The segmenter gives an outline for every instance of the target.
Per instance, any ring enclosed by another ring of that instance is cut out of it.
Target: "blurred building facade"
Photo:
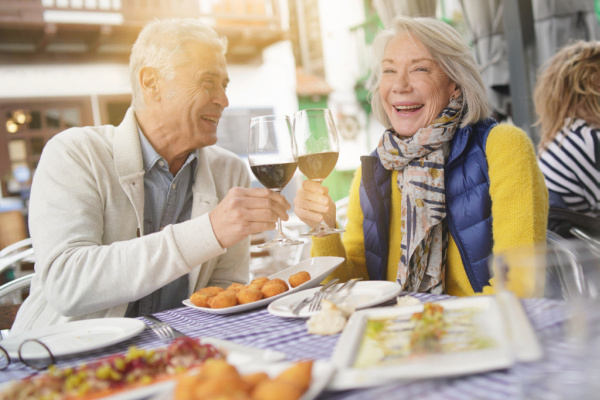
[[[489,61],[483,56],[480,47],[483,40],[473,27],[475,7],[467,0],[122,0],[0,0],[0,197],[25,195],[42,150],[49,137],[71,126],[107,124],[119,124],[130,102],[131,94],[128,72],[128,60],[131,47],[143,25],[154,18],[191,17],[201,18],[229,39],[228,66],[231,82],[228,91],[230,105],[219,124],[219,144],[245,158],[248,121],[251,116],[272,113],[290,114],[299,109],[325,106],[333,111],[340,137],[340,157],[335,170],[325,182],[335,201],[346,196],[361,155],[367,154],[376,146],[382,131],[381,125],[372,118],[367,93],[367,84],[372,62],[371,43],[377,31],[386,26],[395,14],[436,16],[453,25],[472,43],[484,75],[490,70]],[[478,10],[493,3],[490,16],[494,26],[500,26],[502,4],[518,0],[481,0]],[[576,0],[589,3],[587,10],[600,10],[600,0]],[[283,191],[293,197],[296,189],[291,185]],[[519,0],[519,4],[532,4],[531,0]],[[506,61],[509,51],[502,54]]]
[[[221,126],[225,132],[221,138],[225,147],[244,153],[246,146],[240,146],[240,137],[246,137],[247,116],[256,113],[290,112],[296,109],[294,60],[291,46],[287,38],[289,32],[287,2],[278,0],[0,0],[0,147],[0,185],[3,197],[19,195],[34,173],[44,144],[56,133],[73,126],[108,124],[119,124],[130,102],[131,96],[128,68],[130,50],[141,28],[149,21],[156,18],[197,17],[204,20],[229,40],[227,56],[232,83],[229,95],[231,104]]]

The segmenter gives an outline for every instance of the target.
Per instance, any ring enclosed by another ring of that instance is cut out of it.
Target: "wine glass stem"
[[[330,229],[329,225],[325,222],[325,215],[323,218],[314,229],[318,230],[321,229]],[[323,184],[323,180],[325,179],[310,179],[315,182],[316,182],[321,185]]]
[[[281,220],[282,219],[278,218],[277,225],[277,232],[276,239],[280,238],[285,237],[282,230],[282,225]],[[282,190],[283,189],[270,189],[274,192],[280,194]]]

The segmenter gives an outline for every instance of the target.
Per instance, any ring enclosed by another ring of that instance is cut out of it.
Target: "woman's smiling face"
[[[409,137],[414,135],[420,128],[425,127],[431,123],[449,103],[451,96],[456,97],[460,95],[460,91],[420,42],[406,33],[400,33],[393,37],[386,47],[382,63],[382,76],[379,88],[381,100],[383,106],[395,132],[400,136]]]

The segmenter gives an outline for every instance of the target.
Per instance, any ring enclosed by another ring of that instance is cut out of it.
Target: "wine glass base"
[[[345,232],[345,229],[336,229],[328,227],[319,227],[319,226],[314,229],[310,230],[309,232],[303,233],[298,236],[303,237],[307,237],[311,236],[322,237],[337,233],[341,233]]]
[[[259,248],[270,248],[272,247],[291,246],[304,244],[304,241],[296,240],[288,238],[275,238],[275,239],[257,246]]]

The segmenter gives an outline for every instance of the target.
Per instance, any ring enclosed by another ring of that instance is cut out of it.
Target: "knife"
[[[155,323],[161,323],[167,325],[169,325],[173,331],[175,337],[181,337],[188,336],[174,328],[169,324],[166,323],[153,315],[143,315],[142,317],[146,319]]]

